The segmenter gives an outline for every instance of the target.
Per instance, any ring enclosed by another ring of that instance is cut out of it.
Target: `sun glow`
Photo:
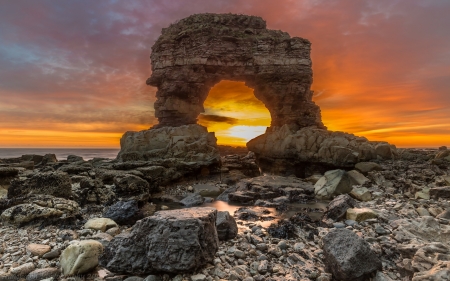
[[[271,118],[268,110],[261,101],[254,96],[253,89],[246,86],[243,82],[239,82],[223,80],[213,87],[204,103],[205,113],[199,116],[199,124],[207,127],[209,132],[214,132],[218,140],[218,144],[238,146],[244,146],[250,140],[264,133],[267,127],[270,126]]]

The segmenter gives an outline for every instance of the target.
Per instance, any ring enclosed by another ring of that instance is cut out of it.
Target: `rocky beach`
[[[19,158],[2,159],[0,170],[2,187],[1,212],[1,280],[256,280],[334,280],[427,280],[444,280],[449,277],[450,237],[450,150],[398,149],[395,159],[359,163],[353,170],[333,170],[322,175],[315,174],[305,179],[258,174],[254,153],[221,156],[222,165],[219,170],[206,172],[200,168],[194,173],[173,173],[170,166],[156,166],[150,161],[121,162],[117,160],[97,159],[87,161],[71,155],[67,160],[57,161],[53,155],[25,155]],[[318,210],[305,209],[289,216],[283,216],[298,202],[314,204],[321,201],[325,207]],[[222,200],[227,207],[235,205],[237,210],[231,213],[207,206],[216,200]],[[327,194],[343,194],[325,198],[321,194],[325,187]],[[309,216],[312,211],[321,212],[315,220]],[[125,237],[132,237],[133,243],[126,243]],[[181,237],[190,237],[182,243],[178,242]]]

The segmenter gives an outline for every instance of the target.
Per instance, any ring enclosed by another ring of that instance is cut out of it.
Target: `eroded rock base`
[[[396,155],[396,148],[388,143],[382,142],[372,142],[363,137],[358,137],[352,134],[341,132],[334,132],[314,127],[306,127],[297,130],[295,126],[285,125],[281,127],[272,127],[264,134],[253,139],[247,143],[248,149],[255,153],[258,165],[263,172],[279,175],[294,175],[300,177],[307,177],[317,172],[321,173],[336,168],[352,168],[359,162],[368,161],[376,159],[394,159]]]
[[[117,158],[125,162],[130,161],[158,161],[173,162],[179,165],[183,164],[190,165],[195,164],[198,168],[216,166],[220,161],[220,155],[217,146],[217,141],[213,133],[208,132],[206,128],[196,124],[174,127],[167,127],[156,129],[151,129],[138,132],[126,132],[120,140],[121,148]]]

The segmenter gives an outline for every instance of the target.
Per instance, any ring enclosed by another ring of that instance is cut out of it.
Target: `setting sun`
[[[199,123],[207,127],[209,132],[214,132],[218,140],[218,144],[238,146],[244,146],[250,140],[264,133],[266,128],[270,126],[271,117],[269,112],[262,102],[255,97],[252,89],[246,86],[243,82],[239,82],[223,80],[213,87],[204,103],[205,113],[199,116]]]

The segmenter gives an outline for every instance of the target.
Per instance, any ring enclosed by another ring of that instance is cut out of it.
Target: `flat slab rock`
[[[142,219],[135,224],[131,233],[118,235],[109,243],[100,259],[100,264],[115,273],[144,274],[162,272],[178,273],[192,271],[214,261],[215,254],[219,246],[216,224],[217,210],[209,207],[197,207],[178,210],[160,211],[149,217]]]

